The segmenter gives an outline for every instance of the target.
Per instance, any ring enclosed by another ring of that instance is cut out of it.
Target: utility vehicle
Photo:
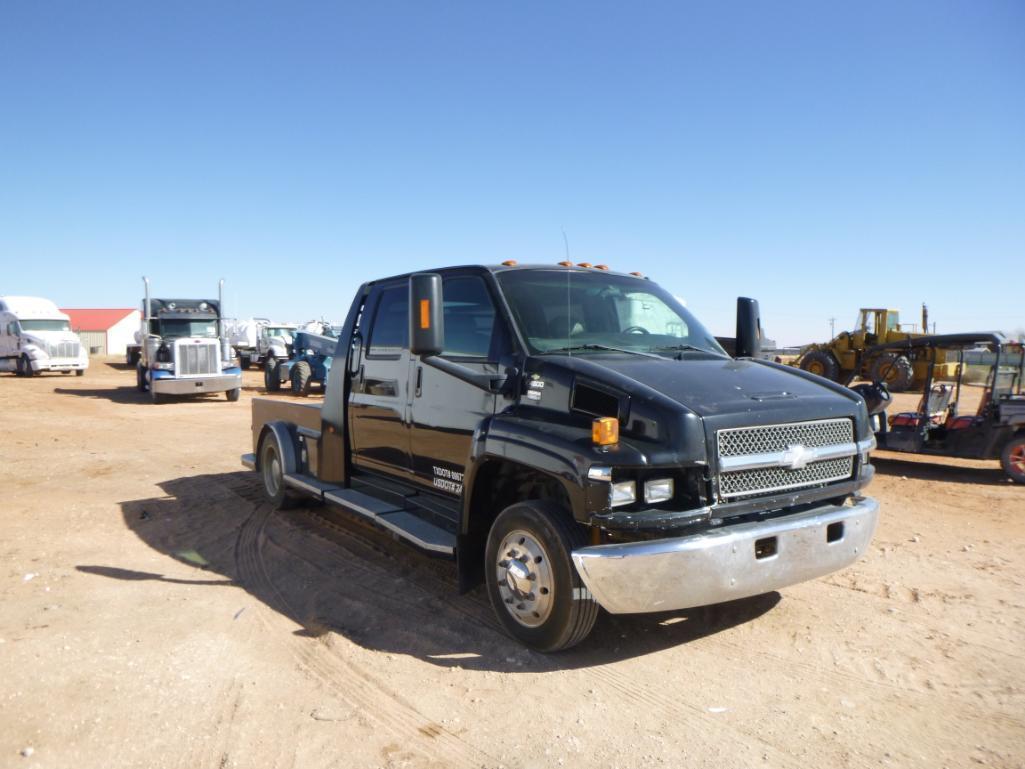
[[[650,279],[583,265],[524,266],[507,264],[449,268],[370,281],[357,290],[340,335],[323,405],[254,398],[251,453],[242,457],[243,465],[258,471],[267,499],[281,507],[308,500],[334,505],[429,553],[454,560],[463,591],[484,581],[498,618],[511,635],[539,651],[555,651],[579,643],[592,628],[600,606],[613,613],[670,611],[765,593],[841,569],[866,552],[877,522],[878,504],[861,493],[874,474],[868,457],[874,441],[864,400],[858,393],[801,370],[756,359],[760,334],[756,302],[738,299],[737,356],[731,357],[680,302]]]

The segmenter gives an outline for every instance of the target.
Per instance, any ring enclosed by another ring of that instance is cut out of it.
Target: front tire
[[[21,376],[31,377],[36,375],[37,373],[33,367],[31,359],[27,355],[23,354],[18,360],[17,369],[17,374]]]
[[[147,384],[145,374],[145,370],[140,364],[136,366],[137,376],[137,390],[144,393],[147,389]]]
[[[264,384],[266,392],[278,392],[281,388],[281,383],[277,361],[273,358],[268,358],[264,368]]]
[[[1007,476],[1016,483],[1025,484],[1025,434],[1019,434],[1011,439],[1004,447],[1001,453],[1001,466]]]
[[[78,377],[84,376],[86,370],[82,369],[77,369],[74,374]]]
[[[241,388],[234,388],[226,391],[226,397],[229,402],[237,402],[240,398]]]
[[[304,397],[309,395],[311,387],[312,370],[310,364],[305,361],[299,361],[292,369],[290,377],[291,379],[291,388],[294,395]]]
[[[250,368],[252,362],[250,356],[246,355],[241,355],[239,358],[239,364],[241,369],[246,370]]]
[[[488,594],[497,617],[509,634],[525,645],[540,652],[553,652],[569,648],[583,641],[592,629],[597,617],[598,605],[584,585],[569,555],[573,550],[586,545],[584,533],[565,510],[554,504],[542,501],[530,501],[514,504],[503,511],[492,525],[487,541],[485,563]]]
[[[823,350],[812,350],[805,354],[800,361],[800,368],[806,371],[836,382],[840,380],[840,367],[838,362],[832,354]]]

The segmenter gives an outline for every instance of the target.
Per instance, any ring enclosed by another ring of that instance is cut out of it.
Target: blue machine
[[[338,339],[333,337],[315,334],[304,331],[298,331],[294,335],[290,359],[277,361],[273,366],[264,366],[265,389],[269,392],[279,392],[285,383],[290,383],[292,394],[306,397],[314,385],[319,385],[324,391]]]

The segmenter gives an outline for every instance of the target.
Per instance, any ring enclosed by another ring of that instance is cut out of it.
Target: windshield
[[[517,324],[533,353],[564,350],[611,348],[632,352],[672,354],[689,349],[720,355],[726,354],[713,337],[681,303],[657,285],[647,280],[598,272],[580,272],[568,270],[521,270],[501,273],[497,276]]]
[[[292,342],[295,329],[291,327],[265,327],[265,334],[266,338],[279,337],[287,344]]]
[[[216,320],[163,319],[155,322],[156,333],[165,338],[185,338],[190,337],[217,338],[217,324]]]
[[[70,325],[67,320],[53,319],[34,319],[30,320],[18,320],[22,330],[26,332],[35,331],[70,331]]]

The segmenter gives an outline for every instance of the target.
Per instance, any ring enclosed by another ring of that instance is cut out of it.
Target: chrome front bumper
[[[764,593],[829,574],[843,568],[865,553],[875,530],[878,517],[878,503],[869,497],[856,497],[851,505],[825,505],[803,513],[763,521],[739,524],[685,537],[585,547],[571,553],[580,577],[599,604],[611,613],[637,613],[675,610],[719,603]]]
[[[150,387],[159,394],[182,395],[228,391],[242,386],[242,379],[241,374],[230,374],[183,378],[175,378],[169,377],[155,378],[150,382]]]

